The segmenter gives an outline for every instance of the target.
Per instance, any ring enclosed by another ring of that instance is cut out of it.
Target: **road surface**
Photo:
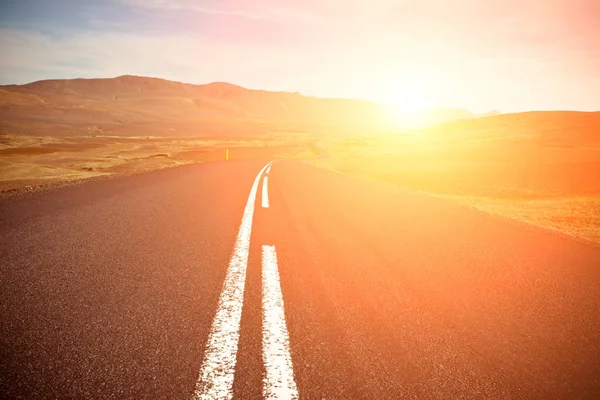
[[[212,398],[405,399],[600,399],[600,247],[391,186],[340,174],[290,160],[273,162],[252,160],[192,165],[9,197],[0,202],[0,279],[2,323],[0,329],[0,397],[34,399],[208,399]]]

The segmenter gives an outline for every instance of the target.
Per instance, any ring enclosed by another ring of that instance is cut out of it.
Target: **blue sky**
[[[226,0],[5,0],[0,3],[0,84],[24,83],[42,79],[84,77],[112,77],[127,74],[152,76],[192,83],[225,81],[252,88],[293,91],[326,97],[354,97],[394,103],[421,102],[428,106],[464,107],[476,112],[489,110],[516,111],[536,109],[567,109],[600,110],[600,1],[594,0],[414,0],[256,0],[252,1]]]

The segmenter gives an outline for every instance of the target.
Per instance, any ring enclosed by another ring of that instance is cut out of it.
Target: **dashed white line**
[[[250,192],[244,211],[233,253],[230,260],[224,283],[206,347],[203,361],[193,399],[210,400],[231,399],[233,395],[232,390],[238,343],[246,273],[248,261],[251,232],[256,195],[261,175],[270,166],[272,162],[264,167],[257,175]]]
[[[283,300],[280,283],[275,246],[264,246],[262,248],[262,283],[263,287],[262,302],[263,319],[262,338],[262,351],[266,374],[263,380],[263,398],[268,399],[298,399],[298,390],[294,380],[293,367],[289,345],[289,336],[286,324]]]
[[[271,166],[269,166],[266,171],[266,174],[269,174],[271,169]]]
[[[262,196],[262,207],[265,208],[269,208],[268,189],[268,176],[263,177]]]

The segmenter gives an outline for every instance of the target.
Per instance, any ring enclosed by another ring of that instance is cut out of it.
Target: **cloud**
[[[58,77],[106,77],[127,74],[134,74],[154,76],[183,81],[201,83],[214,80],[226,80],[234,82],[252,82],[252,77],[270,68],[274,65],[280,68],[290,68],[294,65],[301,65],[303,55],[295,54],[294,51],[272,53],[268,47],[218,43],[208,40],[177,35],[163,36],[153,36],[117,33],[104,33],[75,31],[70,34],[55,38],[32,32],[0,28],[1,42],[4,56],[0,60],[0,70],[5,81],[10,77],[19,78],[5,83],[24,83],[33,79],[41,79],[48,76]]]
[[[122,0],[122,3],[126,5],[153,10],[188,11],[192,11],[205,14],[224,15],[230,15],[252,19],[262,19],[261,15],[239,6],[222,6],[227,3],[220,1],[204,1],[182,0],[176,0],[172,1],[166,0]]]

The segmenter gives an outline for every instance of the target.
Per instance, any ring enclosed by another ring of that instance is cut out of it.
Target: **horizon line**
[[[40,79],[24,83],[0,83],[0,87],[13,86],[23,86],[30,85],[41,82],[54,81],[94,80],[112,80],[129,77],[153,79],[195,86],[205,86],[217,84],[222,84],[234,86],[245,90],[275,93],[298,94],[304,97],[321,99],[362,101],[385,106],[394,106],[392,102],[379,101],[371,99],[352,97],[321,96],[309,94],[305,94],[299,91],[279,90],[271,90],[247,87],[239,84],[225,81],[215,81],[204,83],[197,83],[187,82],[155,76],[130,74],[126,73],[125,74],[108,77],[89,77],[57,78]],[[466,107],[454,106],[434,106],[424,108],[423,112],[439,110],[467,111],[475,116],[480,115],[484,116],[491,113],[497,112],[501,115],[505,115],[534,112],[566,112],[595,113],[600,112],[600,110],[560,109],[538,109],[514,110],[504,112],[497,108],[492,108],[487,111],[475,112]]]

